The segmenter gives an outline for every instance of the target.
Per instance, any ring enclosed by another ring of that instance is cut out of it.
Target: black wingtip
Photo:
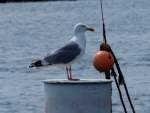
[[[41,60],[39,60],[35,62],[30,65],[29,68],[38,67],[39,67],[43,66]]]
[[[36,67],[33,65],[33,63],[29,65],[29,69],[30,68]]]

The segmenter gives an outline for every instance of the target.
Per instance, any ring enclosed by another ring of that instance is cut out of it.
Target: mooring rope
[[[123,84],[127,97],[131,107],[133,113],[136,113],[132,102],[130,96],[126,83],[122,72],[120,66],[116,57],[113,51],[112,50],[111,48],[111,52],[114,58],[117,70],[118,70],[119,78],[120,76],[119,80],[119,84]]]
[[[100,45],[100,50],[105,50],[111,52],[114,58],[116,67],[119,75],[119,78],[117,82],[117,75],[113,67],[111,70],[111,73],[114,77],[115,81],[119,94],[122,105],[124,109],[124,112],[127,113],[127,110],[125,105],[123,99],[120,87],[119,85],[123,84],[123,85],[125,89],[126,94],[128,98],[130,105],[132,109],[132,112],[135,113],[136,113],[132,102],[129,94],[127,86],[125,82],[123,74],[121,70],[117,59],[114,53],[111,48],[107,43],[106,34],[105,25],[103,13],[103,9],[102,0],[100,0],[101,10],[102,17],[103,27],[103,41],[105,42]],[[106,72],[105,71],[106,78],[109,79],[110,77],[110,71]]]
[[[112,68],[112,72],[111,73],[114,77],[115,82],[118,90],[121,102],[124,109],[124,112],[127,113],[127,110],[123,100],[122,93],[119,85],[117,81],[117,75],[114,69],[115,68]]]
[[[112,50],[111,48],[110,51],[112,54],[114,58],[116,67],[119,75],[119,81],[118,79],[119,84],[123,84],[127,97],[131,107],[133,113],[136,113],[132,102],[130,96],[126,83],[122,72],[120,66],[116,57],[113,51]]]

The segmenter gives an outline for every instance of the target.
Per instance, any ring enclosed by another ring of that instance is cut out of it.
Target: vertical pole
[[[107,44],[106,35],[105,29],[105,25],[103,13],[103,9],[102,0],[100,0],[101,10],[102,17],[103,27],[103,40],[105,44]],[[110,75],[110,71],[106,71],[108,72],[105,72],[105,78],[107,79],[111,79]]]
[[[103,25],[103,38],[105,45],[107,43],[106,36],[105,25],[103,13],[103,9],[102,0],[100,0],[101,8],[102,19]]]

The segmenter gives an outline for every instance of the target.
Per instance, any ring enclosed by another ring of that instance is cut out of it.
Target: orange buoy
[[[113,67],[114,63],[114,59],[111,53],[106,51],[100,51],[96,53],[94,59],[93,60],[93,64],[96,69],[101,72],[107,72],[108,71]]]

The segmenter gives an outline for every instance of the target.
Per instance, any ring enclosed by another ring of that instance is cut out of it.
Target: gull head
[[[87,32],[85,31],[89,31],[94,32],[95,30],[95,29],[87,26],[87,25],[80,23],[79,23],[75,25],[74,30],[75,34]]]

